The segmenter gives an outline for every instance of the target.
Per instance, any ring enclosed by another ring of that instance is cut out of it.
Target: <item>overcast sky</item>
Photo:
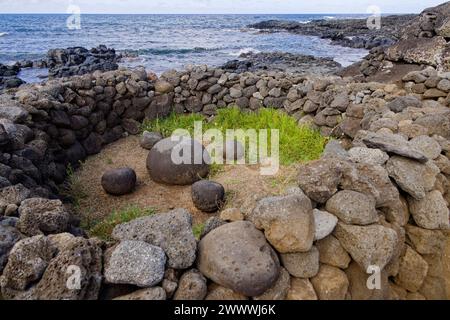
[[[164,0],[47,0],[0,0],[0,13],[65,13],[70,4],[78,5],[83,13],[204,13],[321,13],[365,13],[368,7],[372,5],[378,6],[382,13],[417,13],[428,7],[444,2],[443,0]]]

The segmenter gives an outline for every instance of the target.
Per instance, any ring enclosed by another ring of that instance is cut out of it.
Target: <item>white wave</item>
[[[2,37],[8,35],[8,33],[6,32],[0,32],[0,37]]]
[[[249,48],[245,48],[241,49],[237,52],[233,52],[229,54],[232,56],[234,56],[238,57],[242,55],[243,54],[247,54],[252,52],[253,53],[259,53],[260,51],[250,47]]]
[[[308,20],[304,21],[299,21],[300,24],[307,24],[311,22],[311,20]]]
[[[334,16],[325,16],[324,19],[327,20],[333,20],[337,18]]]

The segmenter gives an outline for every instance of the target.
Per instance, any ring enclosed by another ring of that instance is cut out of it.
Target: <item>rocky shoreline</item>
[[[261,30],[261,32],[276,32],[285,31],[301,35],[317,36],[324,39],[330,39],[333,44],[347,47],[371,49],[380,46],[391,45],[400,39],[400,35],[403,28],[411,22],[417,15],[397,15],[393,16],[382,17],[382,28],[379,30],[369,30],[367,27],[367,19],[343,19],[317,20],[306,23],[278,20],[272,20],[264,21],[247,26],[250,28]]]

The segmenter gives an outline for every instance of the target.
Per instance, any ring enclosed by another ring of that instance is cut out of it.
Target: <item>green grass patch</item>
[[[107,241],[111,241],[111,235],[113,230],[117,225],[128,222],[141,217],[150,216],[155,214],[155,209],[149,208],[143,209],[137,206],[134,205],[115,211],[107,218],[97,222],[90,222],[86,229],[88,229],[88,234],[93,237],[97,237],[103,240]]]
[[[172,113],[167,117],[160,119],[158,118],[154,120],[144,120],[142,127],[142,131],[157,132],[161,133],[165,137],[170,137],[175,130],[179,129],[183,129],[188,130],[192,137],[194,130],[194,121],[203,121],[206,119],[200,114],[191,114],[183,115]]]
[[[199,240],[200,240],[201,235],[205,227],[205,225],[203,224],[198,224],[193,226],[193,233],[196,239]]]
[[[271,134],[270,129],[279,129],[280,138],[280,163],[283,165],[289,165],[294,163],[314,160],[320,157],[328,140],[321,135],[319,131],[314,130],[307,126],[299,126],[296,119],[279,110],[267,108],[261,109],[256,112],[243,112],[237,108],[227,108],[219,110],[217,116],[209,123],[203,115],[195,114],[182,115],[176,114],[172,114],[167,118],[144,122],[142,129],[144,130],[160,132],[163,136],[168,137],[177,129],[186,129],[192,136],[194,131],[194,121],[203,121],[203,132],[209,129],[219,129],[226,136],[227,129],[239,129],[246,130],[253,129],[257,132],[262,129],[268,129],[269,154],[270,156],[270,148]]]

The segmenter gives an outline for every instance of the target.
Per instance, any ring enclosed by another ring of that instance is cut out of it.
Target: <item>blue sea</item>
[[[330,57],[345,66],[359,60],[367,54],[367,50],[347,48],[331,45],[330,41],[314,37],[289,34],[285,32],[271,34],[245,28],[250,24],[270,19],[290,20],[300,22],[306,22],[316,19],[362,18],[362,15],[263,15],[259,14],[249,15],[81,15],[81,30],[68,30],[66,23],[68,15],[46,14],[42,15],[30,14],[0,14],[0,63],[12,64],[16,61],[28,59],[33,60],[43,58],[49,49],[79,46],[89,48],[104,44],[117,50],[136,53],[139,57],[125,60],[124,65],[143,65],[149,70],[160,73],[168,69],[180,69],[189,64],[204,64],[218,66],[232,59],[238,58],[241,53],[252,51],[257,52],[279,51],[312,55],[320,57]],[[40,70],[27,71],[21,76],[32,82]]]

